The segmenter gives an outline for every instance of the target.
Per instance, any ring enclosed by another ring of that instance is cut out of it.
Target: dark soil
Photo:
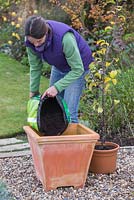
[[[114,138],[110,137],[107,137],[106,140],[107,141],[113,142],[119,144],[121,146],[134,146],[134,137],[130,136],[132,137],[126,136],[121,136],[121,137],[117,135],[117,136],[112,137]]]
[[[110,146],[106,145],[107,146],[103,145],[96,145],[95,148],[97,150],[111,150],[115,148],[114,146]]]
[[[100,134],[100,139],[101,138],[103,138],[104,142],[105,141],[113,142],[119,145],[120,146],[134,146],[134,126],[133,129],[133,133],[131,129],[131,132],[127,127],[125,128],[120,129],[122,130],[117,130],[120,132],[116,133],[116,132],[111,133],[110,131],[106,134],[102,134],[101,132],[99,133],[99,130],[98,132],[96,131],[98,133]]]

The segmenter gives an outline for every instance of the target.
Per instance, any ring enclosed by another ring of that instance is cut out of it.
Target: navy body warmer
[[[71,69],[67,62],[63,51],[62,40],[64,35],[68,32],[72,32],[74,35],[76,39],[77,43],[80,53],[83,63],[84,69],[87,70],[89,69],[89,65],[93,60],[92,53],[87,43],[79,33],[72,28],[65,24],[60,22],[50,20],[46,20],[47,24],[49,24],[51,31],[48,35],[46,39],[46,44],[43,52],[38,52],[35,48],[33,44],[31,44],[27,39],[25,43],[27,45],[25,46],[32,48],[41,58],[42,59],[48,63],[48,64],[53,65],[61,71],[63,72],[67,72]]]

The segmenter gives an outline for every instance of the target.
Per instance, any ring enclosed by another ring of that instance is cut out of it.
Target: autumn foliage
[[[133,0],[126,1],[120,0],[81,0],[83,1],[75,0],[44,0],[40,1],[32,0],[28,1],[24,0],[16,0],[6,1],[0,0],[0,19],[2,31],[0,40],[1,48],[9,52],[15,58],[26,64],[27,60],[24,44],[23,18],[35,14],[40,14],[42,12],[38,9],[37,2],[43,5],[47,2],[49,5],[49,12],[53,6],[55,11],[60,10],[67,16],[67,22],[85,38],[93,53],[94,61],[90,66],[90,76],[86,77],[87,83],[87,89],[82,99],[83,104],[81,116],[84,120],[89,120],[91,128],[96,129],[94,128],[104,131],[111,131],[111,127],[116,129],[120,127],[127,127],[130,133],[131,132],[132,126],[133,116],[131,116],[131,112],[133,105],[133,98],[130,91],[128,100],[127,95],[121,96],[125,93],[124,89],[124,85],[119,83],[119,78],[123,76],[124,71],[127,72],[127,69],[132,68],[134,56],[134,43],[131,42],[134,41],[133,29],[133,18],[134,16],[133,11],[134,7]],[[25,8],[22,16],[16,11],[20,4]],[[134,81],[129,81],[128,77],[126,87],[128,91]],[[115,94],[118,88],[119,94]],[[133,80],[133,76],[130,78]],[[123,113],[122,117],[120,113]]]

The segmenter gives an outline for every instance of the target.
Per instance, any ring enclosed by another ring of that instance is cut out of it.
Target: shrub
[[[21,59],[25,54],[24,38],[22,24],[22,18],[18,17],[16,12],[9,12],[9,14],[3,14],[2,17],[3,22],[1,26],[2,30],[2,36],[1,45],[0,47],[1,51],[5,52],[5,53],[9,54],[17,60],[21,60]],[[3,39],[3,43],[2,41]],[[7,34],[4,34],[5,33]]]
[[[94,53],[95,61],[89,65],[90,70],[90,74],[87,78],[87,89],[85,92],[81,101],[81,105],[80,109],[84,114],[79,117],[86,121],[88,120],[90,124],[90,127],[96,130],[105,137],[109,134],[114,134],[118,132],[120,133],[124,130],[129,131],[132,135],[133,131],[133,126],[132,122],[133,118],[133,112],[131,112],[133,103],[133,96],[127,97],[127,94],[129,90],[133,93],[133,84],[131,84],[133,78],[128,75],[125,79],[124,74],[127,73],[129,68],[133,70],[132,66],[128,64],[130,64],[130,57],[127,59],[124,59],[124,54],[127,58],[127,56],[130,51],[131,47],[126,46],[125,42],[123,40],[123,36],[125,32],[126,19],[123,15],[121,9],[118,10],[118,6],[115,10],[115,15],[109,26],[106,26],[104,30],[97,31],[98,38],[102,37],[102,39],[98,40],[96,44],[97,47]],[[123,82],[124,80],[128,82]],[[127,60],[127,65],[125,65],[126,63]],[[129,100],[126,98],[130,98]]]
[[[111,85],[110,91],[111,89],[110,95],[106,95],[105,112],[106,123],[107,129],[107,134],[113,135],[118,133],[123,134],[127,131],[129,135],[132,135],[134,130],[134,107],[133,109],[134,101],[134,69],[133,68],[122,71],[122,73],[118,73],[117,78],[116,76],[117,81],[117,85]],[[101,128],[101,113],[98,113],[98,109],[95,108],[98,106],[98,102],[102,100],[97,88],[95,89],[96,93],[86,89],[81,100],[80,105],[80,110],[81,114],[80,119],[84,120],[89,122],[91,128],[95,129],[96,131],[100,132]]]
[[[117,107],[116,110],[113,110],[113,122],[114,124],[113,129],[115,133],[117,128],[118,129],[119,129],[121,133],[125,127],[127,131],[128,129],[130,134],[134,133],[133,132],[134,112],[134,106],[133,108],[134,102],[134,70],[132,67],[131,69],[127,69],[127,70],[118,75],[118,84],[113,87],[112,90],[112,95],[116,97],[119,101],[120,102]]]

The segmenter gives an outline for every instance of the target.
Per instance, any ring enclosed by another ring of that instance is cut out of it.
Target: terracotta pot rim
[[[117,143],[106,141],[105,141],[105,144],[111,146],[115,147],[115,148],[108,150],[98,150],[94,149],[94,150],[96,153],[99,152],[103,152],[103,153],[117,151],[120,147]],[[102,142],[98,141],[95,146],[99,145],[99,144]]]

